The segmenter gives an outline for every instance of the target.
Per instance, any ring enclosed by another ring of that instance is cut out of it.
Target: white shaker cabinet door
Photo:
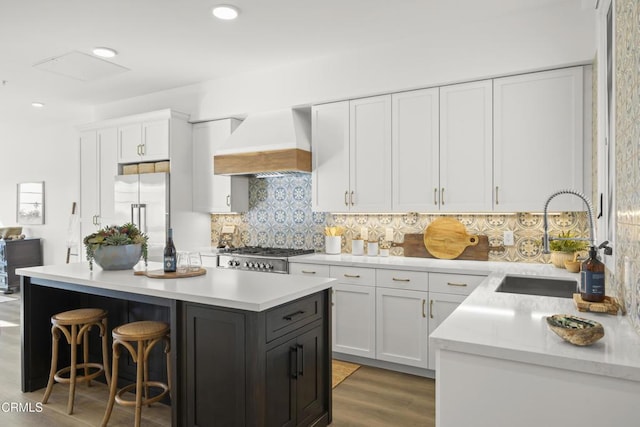
[[[142,161],[160,161],[169,159],[169,142],[170,138],[169,119],[162,119],[160,120],[145,122],[142,125],[143,142],[142,147]],[[173,141],[177,144],[183,144],[189,141]]]
[[[118,173],[117,150],[117,128],[107,128],[97,130],[97,139],[99,150],[99,192],[100,202],[99,209],[101,226],[114,225],[114,214],[115,210],[114,197],[114,191],[115,177]]]
[[[492,126],[492,80],[474,82],[440,87],[440,187],[438,197],[441,212],[484,212],[492,210],[492,151],[493,147]]]
[[[213,159],[215,152],[226,140],[239,124],[237,119],[225,119],[214,121],[198,123],[193,126],[193,199],[194,211],[210,213],[243,212],[248,210],[248,178],[240,176],[235,177],[216,175],[213,164]]]
[[[392,94],[392,136],[393,212],[426,212],[439,210],[439,92],[438,88],[426,89]]]
[[[376,316],[375,287],[371,286],[352,285],[339,283],[333,286],[333,320],[332,324],[333,350],[335,352],[371,358],[375,358],[375,320]]]
[[[376,288],[376,359],[423,368],[427,368],[428,344],[426,309],[428,293],[424,292],[385,288]]]
[[[392,207],[391,160],[391,94],[373,97],[358,99],[350,101],[350,184],[349,203],[351,212],[389,212]]]
[[[429,335],[465,300],[466,295],[431,292],[429,294],[429,331]],[[435,356],[435,350],[433,346],[429,346],[428,368],[434,370],[436,369]]]
[[[543,210],[546,199],[557,190],[568,188],[579,191],[583,191],[583,67],[569,68],[495,79],[494,84],[494,180],[495,190],[494,211],[511,212],[539,212]],[[584,210],[579,198],[560,196],[550,206],[551,211]]]
[[[348,212],[350,207],[349,197],[349,101],[339,102],[312,106],[312,207],[314,211],[333,212]]]
[[[142,123],[132,123],[134,124],[125,125],[118,127],[118,161],[121,163],[130,163],[141,162],[141,157],[143,140]]]

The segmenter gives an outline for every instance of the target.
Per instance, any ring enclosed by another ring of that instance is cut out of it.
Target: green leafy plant
[[[134,244],[141,244],[142,252],[142,257],[145,262],[145,266],[147,265],[148,247],[148,236],[140,231],[133,223],[127,223],[121,226],[114,225],[105,227],[83,238],[83,240],[86,250],[86,257],[89,262],[91,271],[93,268],[93,263],[95,252],[100,246],[120,246]]]
[[[576,240],[570,239],[572,240],[552,240],[549,242],[549,246],[552,251],[556,251],[568,253],[572,253],[578,251],[587,249],[588,245],[588,241]],[[576,236],[572,236],[571,231],[567,231],[565,232],[560,232],[557,237],[569,239]]]

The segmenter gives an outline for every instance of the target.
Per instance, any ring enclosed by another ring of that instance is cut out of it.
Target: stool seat
[[[67,311],[53,315],[51,319],[52,324],[66,325],[90,323],[100,320],[108,314],[106,310],[95,308],[87,308],[83,309],[78,309]]]
[[[90,387],[92,379],[104,374],[107,382],[110,386],[111,377],[109,372],[108,353],[107,320],[108,311],[97,308],[82,308],[58,313],[51,316],[52,350],[51,365],[47,387],[41,403],[46,404],[50,396],[55,382],[69,384],[69,394],[67,408],[68,414],[72,414],[73,410],[76,382],[86,382]],[[94,326],[98,328],[102,343],[102,363],[89,362],[89,351],[88,334]],[[70,365],[61,369],[57,370],[59,347],[59,343],[61,336],[65,337],[70,347],[71,360]],[[83,345],[83,363],[77,363],[77,345]],[[84,374],[77,374],[79,369]]]
[[[150,340],[162,337],[169,332],[169,326],[166,322],[152,321],[138,321],[119,326],[112,331],[113,337],[119,340],[126,341]]]

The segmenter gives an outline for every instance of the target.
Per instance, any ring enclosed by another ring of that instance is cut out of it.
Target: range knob
[[[232,264],[236,267],[238,267],[240,263],[239,262],[238,260],[234,260],[234,264]]]
[[[252,262],[249,262],[249,268],[254,268],[255,266],[256,265]]]
[[[227,264],[230,266],[233,266],[233,261],[231,260],[229,260]]]
[[[248,262],[244,262],[243,265],[243,267],[247,268],[249,267],[249,263]]]
[[[259,268],[264,269],[266,268],[264,267],[266,267],[264,263],[260,263],[259,266]]]
[[[271,270],[274,268],[273,265],[267,263],[265,266],[266,269]]]

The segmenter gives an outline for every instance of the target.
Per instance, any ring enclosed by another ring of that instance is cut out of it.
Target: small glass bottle
[[[595,246],[591,246],[589,250],[589,258],[584,261],[581,266],[581,276],[580,293],[583,300],[591,302],[600,302],[604,300],[605,294],[605,266],[598,258],[597,253],[597,249]]]
[[[172,230],[170,227],[168,230],[166,244],[164,250],[164,272],[167,273],[172,272],[176,272],[176,261],[177,254],[172,235]]]

